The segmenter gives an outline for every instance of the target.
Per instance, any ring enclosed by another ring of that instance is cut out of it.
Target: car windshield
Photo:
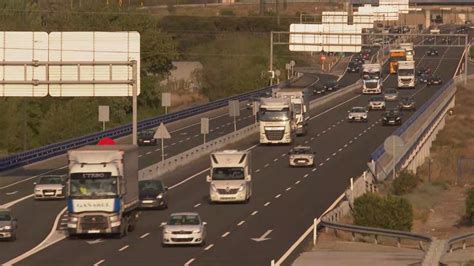
[[[38,184],[61,184],[62,182],[62,178],[58,176],[44,176],[39,179]]]
[[[149,137],[153,137],[155,132],[153,131],[155,130],[145,130],[147,131],[143,131],[139,132],[138,136],[144,138],[142,137],[146,138]]]
[[[290,149],[290,154],[306,154],[311,153],[310,148],[305,148],[301,147],[299,148],[295,148],[291,150]]]
[[[289,109],[287,108],[285,108],[281,110],[270,110],[262,108],[259,112],[259,119],[262,121],[288,121],[290,118]]]
[[[414,75],[414,70],[412,69],[398,69],[398,75],[401,76],[410,76]]]
[[[152,193],[159,194],[163,192],[164,190],[164,186],[161,180],[143,180],[143,181],[139,181],[139,191],[141,194],[144,193]]]
[[[110,173],[72,173],[70,179],[70,193],[71,197],[108,197],[117,195],[117,189],[118,185],[116,176],[111,176]]]
[[[377,97],[373,97],[369,100],[372,101],[384,101],[384,98],[379,96],[375,96]]]
[[[358,66],[359,65],[355,62],[350,62],[349,65],[349,67],[354,68]]]
[[[0,221],[9,221],[11,220],[11,216],[10,216],[9,212],[4,211],[0,211]]]
[[[212,171],[212,179],[215,180],[243,180],[244,178],[244,169],[241,167],[219,167],[217,168],[213,168]]]
[[[397,91],[395,90],[387,90],[385,94],[392,95],[397,94]]]
[[[387,116],[396,116],[398,115],[398,111],[394,110],[388,110],[390,111],[386,111],[385,114]]]
[[[172,215],[169,220],[167,224],[170,225],[198,225],[200,224],[200,220],[198,216],[196,215]]]
[[[408,97],[405,97],[401,99],[403,100],[401,101],[406,102],[411,102],[414,100]]]
[[[351,110],[351,112],[355,113],[359,113],[364,112],[365,114],[366,110],[366,109],[362,107],[353,107]]]

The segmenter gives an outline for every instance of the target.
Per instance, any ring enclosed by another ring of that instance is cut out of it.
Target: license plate
[[[296,161],[302,163],[306,162],[307,161],[303,159],[299,159],[299,160]]]
[[[51,196],[55,194],[52,192],[45,192],[44,195],[49,196]]]
[[[144,143],[149,143],[151,141],[147,140],[144,140]]]
[[[149,203],[153,203],[155,201],[151,200],[143,200],[142,203],[149,204]]]
[[[88,233],[100,233],[100,230],[88,230]]]

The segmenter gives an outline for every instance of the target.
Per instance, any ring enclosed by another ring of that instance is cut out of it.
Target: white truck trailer
[[[413,43],[400,43],[400,49],[404,49],[406,52],[406,61],[414,61],[414,58],[415,52]]]
[[[67,228],[70,236],[81,234],[114,234],[121,237],[134,229],[138,215],[136,211],[139,203],[138,192],[138,148],[134,145],[113,145],[103,146],[87,146],[68,152],[69,169],[68,192],[67,202],[68,218]]]
[[[250,198],[252,194],[252,190],[251,175],[252,171],[251,164],[251,151],[225,150],[214,152],[210,155],[211,165],[210,175],[207,176],[207,181],[210,185],[209,193],[210,195],[210,202],[247,202]]]
[[[290,88],[286,88],[282,89],[278,89],[275,93],[276,98],[289,98],[292,106],[293,114],[294,126],[293,130],[295,131],[296,135],[306,135],[307,131],[307,122],[309,118],[307,111],[308,111],[307,101],[305,99],[308,97],[305,97],[304,89]]]

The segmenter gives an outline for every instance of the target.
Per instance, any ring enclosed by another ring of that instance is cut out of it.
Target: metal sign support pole
[[[105,121],[103,121],[103,130],[104,132],[106,128],[105,125]]]
[[[464,85],[467,85],[468,73],[468,58],[469,52],[470,52],[468,48],[469,48],[468,44],[468,38],[466,34],[465,41],[465,47],[466,47],[464,67]]]
[[[164,140],[165,139],[161,138],[161,149],[162,161],[164,161]]]
[[[395,138],[393,138],[392,143],[392,147],[394,152],[393,157],[393,179],[394,181],[396,177],[395,170],[396,158],[397,152],[395,152]]]
[[[137,88],[137,80],[138,74],[137,67],[137,63],[134,59],[132,62],[132,76],[133,80],[132,93],[132,143],[133,145],[137,145]]]
[[[237,130],[236,127],[237,129],[236,124],[236,116],[234,116],[234,132]]]
[[[206,134],[203,134],[204,144],[206,143]]]

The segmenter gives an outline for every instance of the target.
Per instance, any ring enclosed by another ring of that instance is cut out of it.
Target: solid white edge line
[[[59,220],[67,209],[67,207],[66,207],[60,211],[55,220],[51,230],[47,237],[39,244],[33,248],[26,252],[3,264],[4,265],[12,265],[19,262],[24,259],[39,252],[40,251],[66,238],[66,234],[61,234],[58,238],[48,242],[51,237],[56,233],[60,234],[56,229],[59,222]]]
[[[183,180],[174,185],[169,187],[169,190],[173,189],[189,181],[195,177],[204,173],[207,171],[209,171],[210,168],[207,168],[203,170]]]
[[[2,190],[18,184],[23,183],[28,181],[39,177],[55,171],[67,168],[69,166],[64,166],[54,169],[50,170],[41,174],[37,175],[24,179],[20,180],[10,184],[0,187],[0,190]]]
[[[15,205],[20,202],[32,197],[34,197],[34,193],[23,197],[10,202],[8,202],[2,205],[0,205],[1,208],[9,208]]]

